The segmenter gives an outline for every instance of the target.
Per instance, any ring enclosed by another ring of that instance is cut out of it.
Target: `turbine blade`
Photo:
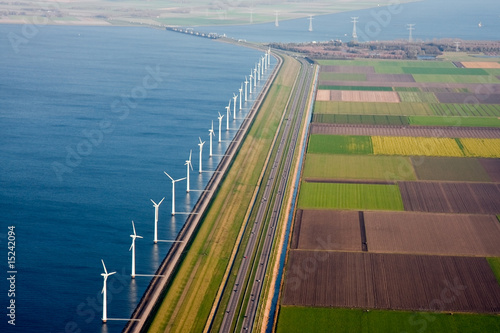
[[[112,272],[108,274],[108,276],[111,275],[115,274],[117,272]]]
[[[183,177],[185,178],[178,179],[173,182],[176,182],[181,181],[186,179],[188,177]]]
[[[165,197],[163,197],[163,198],[158,204],[158,206],[164,201]]]
[[[202,142],[201,137],[199,137],[200,145]]]
[[[164,171],[165,175],[166,175],[173,181],[174,180],[170,175],[165,172]]]
[[[157,204],[151,199],[150,199],[152,203],[156,206]]]
[[[136,238],[144,238],[141,236],[136,236]]]
[[[136,231],[135,226],[133,220],[132,223],[134,236],[136,236]]]
[[[130,252],[134,246],[134,243],[132,243],[129,249]]]
[[[101,259],[105,273],[106,275],[107,273],[106,267],[103,260],[103,259]]]
[[[189,161],[191,163],[192,150],[190,150],[190,154]]]

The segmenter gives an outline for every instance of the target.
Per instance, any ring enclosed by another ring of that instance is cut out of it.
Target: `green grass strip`
[[[365,115],[351,115],[329,114],[318,114],[313,114],[313,122],[319,123],[336,124],[357,124],[380,125],[409,125],[409,121],[408,117],[402,116],[387,116]]]
[[[370,136],[353,136],[331,135],[326,135],[319,134],[315,135],[311,135],[309,140],[308,151],[309,153],[330,154],[373,154],[373,148]]]
[[[393,91],[392,87],[388,87],[368,86],[341,86],[335,85],[337,86],[329,85],[319,85],[318,89],[323,90],[337,90],[358,91]]]
[[[407,74],[421,74],[444,75],[489,75],[489,73],[483,69],[477,68],[440,68],[418,67],[403,67],[403,72]]]
[[[487,258],[489,264],[499,284],[500,284],[500,257],[491,257]],[[497,217],[498,219],[498,216]]]
[[[420,88],[416,87],[394,87],[394,91],[399,92],[419,92],[421,91]]]
[[[380,210],[391,210],[400,211],[404,210],[401,196],[398,185],[359,184],[335,183],[318,183],[302,182],[298,204],[299,208],[304,209],[348,209],[361,210],[365,209]]]
[[[434,117],[430,116],[409,116],[409,122],[411,125],[428,126],[450,126],[473,127],[500,127],[500,119],[491,117],[448,117],[438,116]]]
[[[457,314],[451,315],[443,313],[375,310],[328,308],[297,307],[291,306],[282,306],[280,309],[277,328],[277,333],[315,332],[356,333],[360,332],[379,333],[399,333],[403,332],[410,333],[467,333],[500,332],[500,316],[480,314]]]

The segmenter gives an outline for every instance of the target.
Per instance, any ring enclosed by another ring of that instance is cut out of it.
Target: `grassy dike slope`
[[[270,90],[246,138],[204,219],[200,228],[174,279],[171,284],[163,302],[148,332],[202,332],[214,300],[232,254],[234,245],[238,236],[257,186],[262,169],[294,82],[300,67],[298,62],[285,56],[283,65]]]

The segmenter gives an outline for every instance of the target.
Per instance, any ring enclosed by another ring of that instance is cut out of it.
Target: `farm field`
[[[343,332],[487,332],[500,331],[500,169],[500,61],[475,61],[471,56],[461,64],[456,56],[452,61],[318,60],[321,69],[302,173],[281,294],[280,309],[276,327],[278,332],[330,331]]]
[[[500,319],[497,315],[474,314],[466,314],[456,313],[451,316],[447,313],[412,312],[408,311],[396,311],[353,309],[317,307],[283,306],[280,309],[277,333],[330,332],[354,333],[359,332],[382,333],[420,333],[424,332],[433,333],[496,332],[500,331]]]
[[[416,180],[416,178],[411,161],[408,157],[384,156],[354,155],[320,154],[307,154],[304,165],[303,178],[308,179],[347,179],[392,181],[395,180]]]
[[[364,213],[365,226],[369,252],[448,255],[494,257],[500,257],[500,225],[495,215],[442,214],[403,212],[374,212],[370,211]]]
[[[318,210],[298,210],[296,218],[297,223],[294,228],[291,249],[327,250],[362,251],[361,245],[359,215],[357,211]]]
[[[449,213],[488,214],[500,214],[500,185],[493,183],[480,183],[426,182],[407,182],[403,181],[398,183],[404,206],[405,211]]]
[[[303,182],[301,186],[298,202],[298,207],[302,209],[330,209],[383,210],[403,210],[403,205],[400,193],[397,185],[365,184],[331,183],[317,183]]]
[[[400,310],[463,312],[492,313],[500,313],[500,287],[486,259],[477,257],[415,255],[401,254],[384,254],[365,252],[344,252],[293,250],[289,254],[289,269],[285,279],[282,301],[282,305]],[[451,287],[454,286],[454,297],[447,298],[447,302],[441,301],[443,290]],[[481,288],[474,288],[473,285],[481,285]],[[315,269],[310,269],[313,262]]]

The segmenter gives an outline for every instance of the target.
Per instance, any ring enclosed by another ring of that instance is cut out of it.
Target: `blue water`
[[[353,28],[351,17],[358,17],[357,32],[359,41],[391,40],[396,39],[408,39],[409,35],[406,24],[415,24],[412,34],[414,40],[430,41],[436,38],[456,38],[468,40],[500,40],[500,0],[481,0],[477,1],[463,0],[426,0],[398,5],[399,0],[390,1],[380,1],[380,7],[334,14],[313,16],[313,32],[308,31],[309,25],[309,18],[280,21],[277,28],[274,22],[264,24],[232,26],[204,27],[198,29],[203,31],[224,34],[232,38],[263,42],[304,42],[337,40],[350,41]],[[478,27],[479,22],[483,23],[482,28]]]
[[[191,190],[202,190],[211,175],[210,171],[198,174],[199,136],[205,141],[203,161],[204,170],[214,170],[221,157],[208,158],[208,130],[213,119],[215,132],[218,136],[218,112],[225,114],[225,106],[263,53],[258,51],[165,31],[142,28],[107,27],[63,27],[41,26],[38,34],[15,49],[8,39],[13,33],[22,36],[22,26],[4,25],[0,27],[0,201],[1,223],[0,238],[5,268],[7,263],[7,225],[16,226],[16,332],[101,332],[102,257],[109,271],[118,271],[108,279],[108,318],[129,318],[150,279],[145,276],[130,280],[130,248],[133,219],[138,233],[145,238],[136,241],[137,274],[153,274],[168,251],[169,243],[153,244],[154,209],[150,199],[157,202],[166,197],[159,210],[158,239],[174,239],[185,221],[186,215],[171,216],[171,183],[163,171],[177,178],[185,177],[186,169],[184,163],[193,149],[191,180]],[[193,191],[186,195],[186,181],[176,185],[176,212],[190,212],[200,193]],[[125,322],[109,321],[104,331],[119,332]],[[7,321],[4,309],[0,322],[0,332],[14,331]],[[229,143],[217,144],[217,136],[214,140],[214,154],[223,154]],[[230,140],[236,131],[227,131],[224,117],[222,139]],[[9,288],[4,277],[1,287],[4,296]],[[230,128],[237,128],[242,121],[231,119]],[[241,118],[251,104],[250,100],[237,116]],[[2,295],[2,308],[11,300]]]

